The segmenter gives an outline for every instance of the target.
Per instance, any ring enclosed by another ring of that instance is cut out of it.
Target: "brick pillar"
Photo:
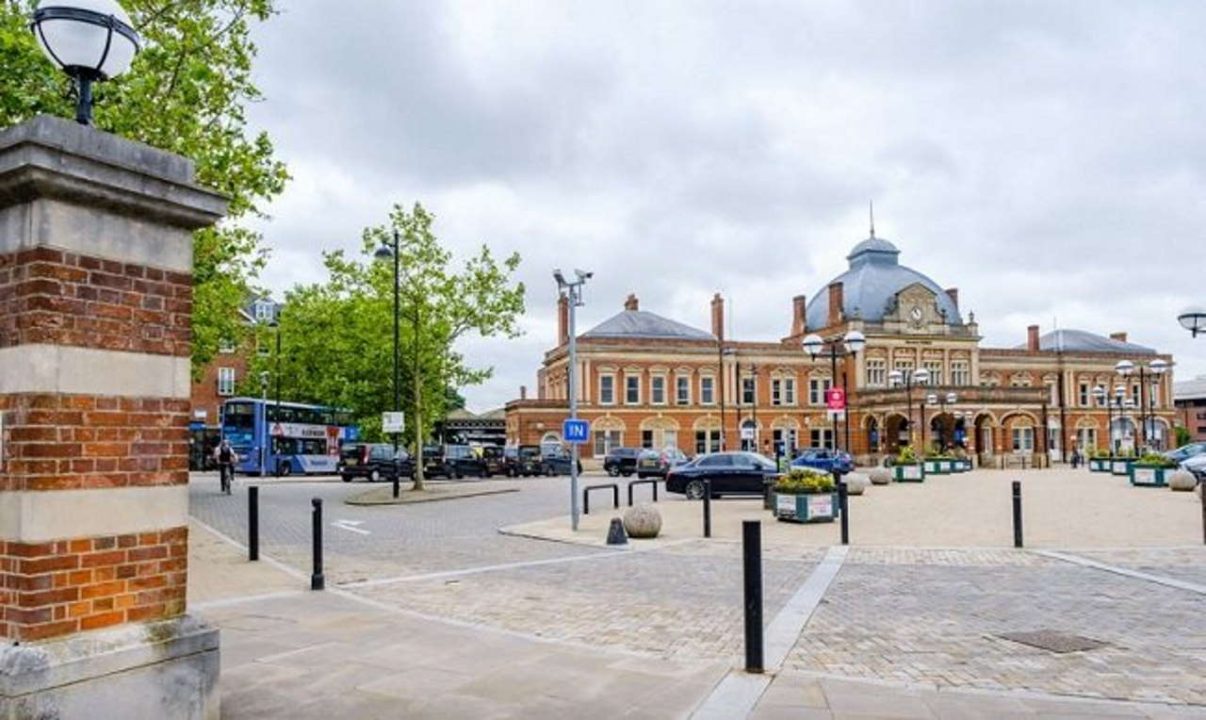
[[[110,653],[142,643],[154,646],[159,660],[97,668],[127,674],[188,655],[198,672],[207,672],[199,648],[212,650],[212,672],[216,674],[217,632],[185,617],[187,568],[189,372],[192,295],[192,231],[215,223],[225,211],[224,199],[195,185],[189,160],[60,119],[40,117],[0,132],[0,467],[0,638],[22,643],[0,649],[0,667],[6,653],[33,653],[52,671],[23,682],[0,676],[0,710],[15,697],[27,708],[86,706],[98,718],[107,712],[89,693],[89,653]],[[147,689],[148,712],[174,714],[182,707],[201,708],[182,716],[214,716],[217,702],[196,702],[197,684],[191,704],[171,705],[180,688],[155,700]],[[55,661],[72,662],[75,681],[56,686]],[[133,704],[124,716],[137,716],[141,700],[121,698]],[[88,632],[89,643],[66,643]]]

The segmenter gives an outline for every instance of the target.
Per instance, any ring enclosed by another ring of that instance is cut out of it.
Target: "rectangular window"
[[[254,309],[255,318],[257,322],[264,322],[272,320],[274,315],[274,308],[272,303],[268,301],[256,301]]]
[[[887,383],[887,378],[886,361],[881,359],[871,359],[866,361],[867,383],[868,387],[885,387]]]
[[[700,403],[706,405],[711,405],[715,403],[715,378],[709,376],[705,376],[700,378]]]
[[[796,405],[795,381],[794,378],[783,378],[783,404],[788,405]]]
[[[1097,445],[1097,438],[1096,429],[1092,428],[1080,428],[1077,432],[1078,449],[1083,453],[1089,453],[1096,449]]]
[[[235,380],[235,368],[222,367],[218,369],[217,392],[218,396],[231,396],[234,394]]]
[[[752,377],[742,378],[742,402],[746,404],[751,404],[755,403],[756,391],[756,378]]]
[[[676,376],[676,404],[681,405],[690,405],[690,378],[686,376]]]
[[[809,381],[809,404],[813,406],[824,406],[826,399],[826,394],[831,387],[833,381],[829,378],[811,378]]]
[[[669,448],[678,448],[677,430],[664,430],[662,433],[662,443],[658,446],[660,449]]]
[[[1140,399],[1140,388],[1137,384],[1130,387],[1131,395],[1131,400],[1135,407],[1139,407]]]
[[[653,376],[651,379],[651,403],[657,405],[662,405],[666,404],[666,376]]]
[[[648,449],[654,447],[654,434],[652,430],[641,430],[642,442],[641,447]]]
[[[621,431],[617,430],[594,431],[594,455],[597,457],[603,457],[613,448],[622,447],[622,438]]]
[[[929,377],[928,384],[932,386],[941,386],[945,384],[943,378],[943,363],[940,361],[927,361],[924,366],[929,373]]]
[[[1090,406],[1090,389],[1088,383],[1082,383],[1079,384],[1078,395],[1079,395],[1078,400],[1080,406],[1085,407]]]
[[[640,403],[640,376],[625,375],[626,392],[625,403],[629,405],[636,405]]]
[[[782,399],[782,381],[776,378],[771,380],[771,402],[772,406],[779,406],[783,404]]]
[[[955,386],[967,386],[971,384],[969,367],[967,361],[953,361],[951,364],[951,384]]]
[[[236,346],[234,341],[227,338],[224,338],[219,341],[219,352],[223,354],[231,354],[235,352]]]
[[[701,430],[695,432],[695,454],[700,455],[720,451],[720,430],[713,430],[709,431]]]
[[[1034,446],[1034,432],[1033,428],[1026,427],[1024,428],[1014,428],[1012,432],[1013,451],[1017,453],[1028,453],[1033,452]]]
[[[810,447],[815,448],[820,448],[833,449],[833,431],[830,429],[812,429],[810,432]]]
[[[600,404],[607,405],[611,405],[615,404],[615,376],[611,375],[602,375],[599,380],[600,384],[599,389],[599,396]]]

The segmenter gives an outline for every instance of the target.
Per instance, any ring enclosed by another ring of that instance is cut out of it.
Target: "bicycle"
[[[220,482],[221,492],[228,495],[232,494],[233,465],[224,463],[219,466],[220,472]]]

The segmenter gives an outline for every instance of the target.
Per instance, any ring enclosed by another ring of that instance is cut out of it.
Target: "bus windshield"
[[[251,403],[243,402],[227,402],[225,406],[223,423],[225,427],[240,430],[249,430],[253,428],[254,424],[254,407]]]

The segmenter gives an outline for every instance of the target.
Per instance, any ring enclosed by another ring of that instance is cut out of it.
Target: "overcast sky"
[[[579,321],[580,332],[615,313],[631,291],[647,309],[707,330],[711,294],[724,293],[740,339],[779,339],[789,330],[792,296],[814,293],[845,268],[848,249],[867,236],[867,201],[875,202],[877,234],[900,247],[902,262],[959,291],[962,311],[974,310],[987,347],[1023,343],[1027,324],[1130,333],[1130,340],[1175,353],[1179,379],[1206,372],[1206,337],[1193,342],[1174,317],[1187,304],[1206,304],[1203,179],[1206,156],[1206,103],[1200,74],[1206,63],[1206,5],[1199,2],[726,2],[421,2],[281,0],[282,14],[258,29],[257,80],[267,98],[250,113],[256,126],[269,130],[294,179],[261,228],[273,256],[262,281],[274,291],[323,278],[320,250],[358,247],[362,227],[383,222],[391,204],[420,201],[437,215],[437,233],[452,250],[467,253],[481,243],[523,255],[520,277],[529,287],[523,339],[466,340],[461,348],[474,364],[495,367],[494,380],[466,391],[471,410],[499,407],[533,380],[543,352],[555,343],[555,266],[594,270]]]

